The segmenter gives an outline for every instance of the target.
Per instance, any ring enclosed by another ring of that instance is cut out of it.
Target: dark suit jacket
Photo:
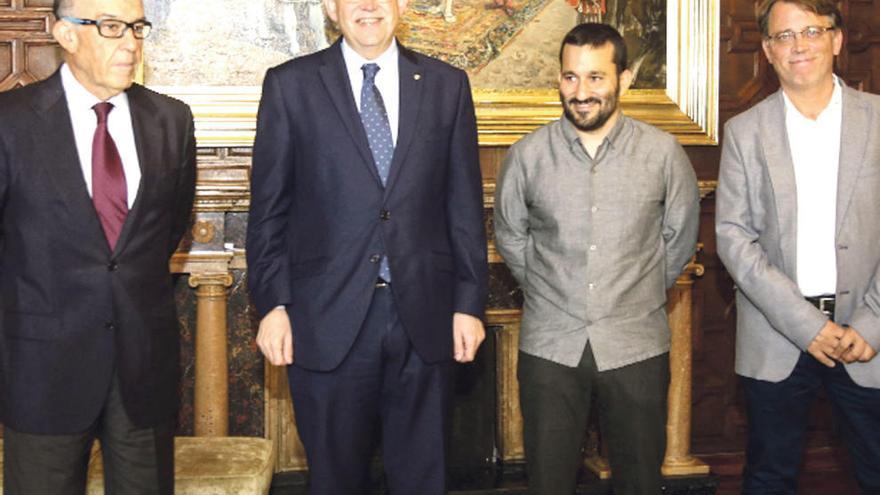
[[[250,291],[260,318],[277,305],[286,305],[293,329],[296,363],[305,368],[327,370],[337,367],[351,346],[368,309],[379,267],[379,253],[387,253],[393,279],[393,294],[402,323],[418,354],[429,363],[452,358],[452,316],[455,311],[482,317],[487,293],[487,259],[475,117],[467,74],[444,63],[400,47],[399,62],[400,92],[399,132],[386,189],[382,187],[352,93],[339,41],[327,49],[286,63],[267,71],[259,110],[252,173],[252,199],[247,238],[247,253]]]
[[[195,151],[192,116],[187,105],[136,85],[127,90],[142,177],[137,198],[127,218],[114,252],[110,251],[84,181],[59,71],[47,80],[0,95],[0,264],[0,294],[2,305],[3,422],[14,429],[30,433],[61,434],[83,431],[97,418],[114,376],[118,376],[126,411],[137,426],[150,426],[175,414],[178,406],[179,335],[168,263],[189,222],[194,191]]]

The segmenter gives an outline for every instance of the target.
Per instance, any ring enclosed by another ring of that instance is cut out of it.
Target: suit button
[[[111,322],[106,322],[105,325],[105,329],[109,331],[115,331],[116,329],[115,325]]]
[[[370,263],[377,263],[380,261],[381,257],[379,254],[372,254],[369,259]]]
[[[118,265],[115,261],[111,261],[107,266],[107,270],[112,272],[117,270],[118,269]]]
[[[386,221],[390,219],[390,211],[386,210],[387,209],[382,209],[380,213],[380,218],[382,221]]]

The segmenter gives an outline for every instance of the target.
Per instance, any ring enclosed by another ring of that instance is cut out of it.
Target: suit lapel
[[[759,126],[762,146],[773,191],[780,233],[780,242],[784,259],[789,266],[785,267],[787,273],[795,273],[796,248],[797,204],[796,185],[793,165],[785,122],[785,111],[782,93],[780,89],[773,97],[772,103],[761,110]]]
[[[342,53],[341,38],[324,52],[324,64],[320,67],[319,72],[322,81],[334,106],[339,114],[342,122],[348,131],[357,149],[369,171],[379,185],[382,185],[370,150],[368,141],[354,99],[351,86]]]
[[[873,129],[870,110],[858,96],[855,90],[845,86],[842,89],[842,113],[840,153],[838,172],[836,219],[836,236],[839,235],[847,211],[851,201],[859,173],[864,161],[863,159],[869,141],[874,141],[865,137],[864,129]],[[859,136],[851,140],[849,136]]]
[[[120,253],[124,249],[139,218],[150,193],[152,183],[158,162],[157,153],[161,153],[161,129],[157,114],[156,108],[143,93],[143,87],[134,84],[127,92],[135,142],[141,174],[141,178],[136,198],[124,222],[114,253]]]
[[[386,196],[393,186],[405,161],[406,155],[412,141],[419,117],[419,112],[422,107],[421,102],[424,84],[422,71],[414,54],[399,44],[399,52],[399,114],[398,137],[395,147],[386,188]]]
[[[60,72],[57,72],[46,81],[45,90],[37,95],[32,106],[38,115],[44,120],[45,126],[39,132],[46,136],[51,136],[51,146],[40,145],[34,151],[43,158],[34,161],[38,163],[49,164],[48,176],[60,198],[74,218],[83,222],[83,231],[91,233],[87,238],[99,240],[104,249],[109,249],[93,203],[87,188],[80,163],[66,99],[61,81]]]

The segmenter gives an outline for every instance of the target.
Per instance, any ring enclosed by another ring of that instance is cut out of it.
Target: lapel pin
[[[417,73],[413,75],[413,79],[417,81],[421,79],[421,74]]]

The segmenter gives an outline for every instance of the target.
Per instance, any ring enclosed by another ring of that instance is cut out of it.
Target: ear
[[[771,56],[771,49],[769,41],[763,38],[762,43],[762,47],[764,54],[766,58],[770,64],[771,66],[773,63],[773,59]]]
[[[323,3],[326,16],[330,19],[333,23],[338,25],[337,6],[336,0],[324,0]]]
[[[625,94],[628,90],[633,81],[633,73],[629,69],[625,69],[619,76],[619,86],[621,95]]]
[[[76,51],[79,42],[77,33],[72,24],[63,20],[57,20],[52,27],[52,34],[54,38],[66,52],[73,53]]]
[[[397,0],[398,6],[399,15],[401,15],[402,16],[406,9],[408,4],[408,0]]]
[[[841,51],[844,39],[844,35],[841,28],[838,28],[832,31],[833,54],[835,56],[839,55],[840,51]]]

